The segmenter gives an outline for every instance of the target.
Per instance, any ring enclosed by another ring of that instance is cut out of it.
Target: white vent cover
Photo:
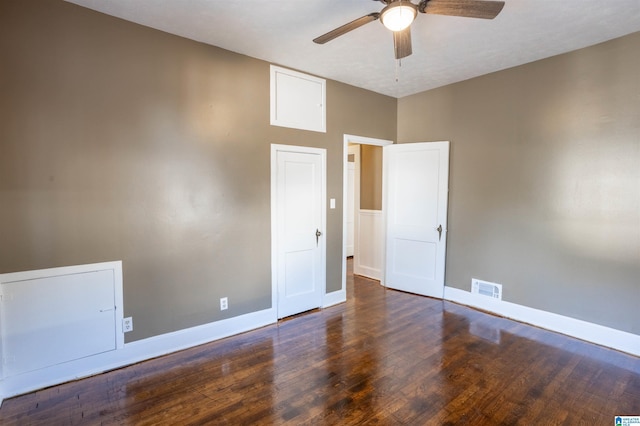
[[[502,301],[502,285],[500,284],[484,281],[476,279],[472,279],[471,291],[473,294],[477,294],[497,299]]]

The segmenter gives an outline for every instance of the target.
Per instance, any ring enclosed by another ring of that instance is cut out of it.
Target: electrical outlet
[[[132,317],[128,317],[123,319],[123,331],[124,333],[128,332],[133,331],[133,322]]]
[[[223,310],[227,310],[228,308],[228,298],[226,297],[224,297],[220,299],[220,309]]]

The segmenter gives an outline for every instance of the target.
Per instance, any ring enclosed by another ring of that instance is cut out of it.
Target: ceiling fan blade
[[[412,27],[407,27],[405,30],[393,32],[394,41],[395,59],[401,59],[408,56],[412,54],[411,33],[410,28]]]
[[[501,1],[467,0],[430,0],[421,2],[419,9],[422,13],[445,15],[466,17],[488,19],[493,19],[500,13],[503,8],[505,3]]]
[[[348,23],[337,28],[329,32],[314,39],[313,42],[319,44],[323,44],[349,32],[362,26],[368,23],[379,19],[380,13],[377,12],[366,15]]]

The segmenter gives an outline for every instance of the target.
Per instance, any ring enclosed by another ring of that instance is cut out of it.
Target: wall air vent
[[[480,280],[476,279],[472,279],[471,293],[489,297],[499,300],[502,300],[502,285],[490,282]]]

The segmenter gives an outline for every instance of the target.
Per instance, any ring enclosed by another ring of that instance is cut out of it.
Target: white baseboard
[[[207,324],[125,344],[123,348],[108,352],[7,378],[0,380],[0,403],[7,398],[73,380],[97,374],[237,334],[278,322],[275,308],[265,310]],[[485,310],[509,318],[638,356],[640,356],[640,336],[626,332],[560,315],[504,301],[500,301],[472,294],[462,290],[445,286],[444,299]],[[324,295],[323,307],[328,307],[346,301],[346,291],[341,290]]]
[[[451,287],[445,287],[444,299],[494,313],[504,317],[526,323],[593,343],[634,355],[640,356],[640,335],[630,333],[577,319],[508,302],[477,295],[466,291]]]
[[[354,262],[354,274],[360,275],[377,280],[381,279],[383,264],[382,248],[384,240],[383,235],[384,229],[384,224],[382,211],[378,210],[357,210],[357,240],[355,245]]]
[[[323,308],[325,308],[342,303],[346,302],[346,290],[342,289],[340,290],[325,294],[323,298]]]
[[[104,372],[213,341],[258,328],[277,322],[277,316],[276,309],[271,308],[265,310],[157,336],[125,344],[123,348],[107,352],[7,378],[0,380],[0,404],[3,399],[51,386]]]
[[[361,266],[360,265],[358,272],[353,274],[362,276],[376,280],[381,280],[381,270],[379,269],[369,267]]]

